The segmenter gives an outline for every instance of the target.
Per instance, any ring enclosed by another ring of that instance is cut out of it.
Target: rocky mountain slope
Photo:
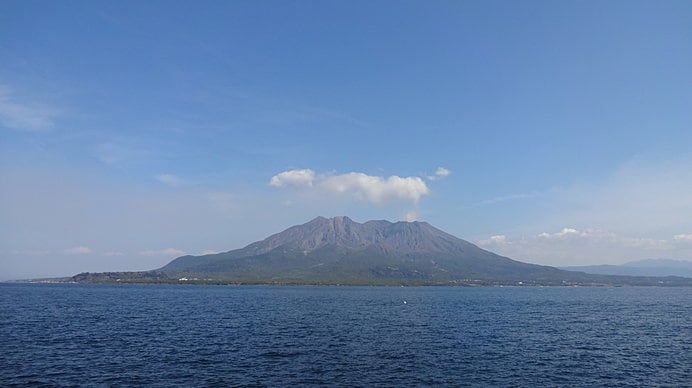
[[[556,268],[519,262],[482,249],[473,244],[446,233],[424,222],[407,222],[369,221],[361,224],[346,217],[325,218],[319,217],[303,225],[297,225],[240,249],[212,255],[179,257],[157,271],[173,278],[190,278],[221,279],[236,282],[269,283],[353,284],[530,284],[553,285],[578,284],[606,284],[617,283],[617,277],[608,277],[565,271]]]

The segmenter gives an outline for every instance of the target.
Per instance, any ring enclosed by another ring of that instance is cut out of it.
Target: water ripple
[[[318,386],[691,386],[692,354],[692,290],[667,288],[458,288],[280,287],[85,285],[36,285],[2,284],[0,294],[0,386],[88,386],[97,385],[152,386]]]

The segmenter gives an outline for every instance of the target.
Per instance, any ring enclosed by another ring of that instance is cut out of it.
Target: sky
[[[0,280],[73,275],[81,271],[152,270],[181,255],[220,252],[238,248],[315,217],[346,215],[359,222],[375,219],[424,221],[484,248],[526,262],[550,265],[616,264],[644,258],[692,258],[692,1],[120,1],[58,1],[7,0],[0,2]]]

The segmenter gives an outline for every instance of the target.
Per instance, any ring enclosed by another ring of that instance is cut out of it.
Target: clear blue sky
[[[0,278],[68,275],[74,272],[157,268],[179,254],[231,250],[317,216],[348,215],[360,222],[370,219],[420,219],[484,247],[521,260],[552,265],[610,263],[653,257],[692,258],[692,2],[686,1],[361,1],[145,1],[7,1],[0,2]]]

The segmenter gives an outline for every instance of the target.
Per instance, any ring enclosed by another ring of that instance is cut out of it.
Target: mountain
[[[592,274],[613,275],[638,276],[676,276],[692,278],[692,261],[668,259],[644,259],[646,260],[633,261],[618,265],[602,265],[562,267],[561,269],[572,271],[579,271]]]
[[[369,221],[361,224],[346,217],[325,218],[319,217],[305,224],[292,227],[243,248],[217,254],[179,257],[155,272],[173,279],[204,279],[209,281],[248,283],[329,284],[529,284],[552,285],[579,284],[659,284],[669,282],[658,279],[639,278],[625,279],[565,271],[556,268],[519,262],[482,249],[473,244],[437,229],[425,222],[407,222]]]

